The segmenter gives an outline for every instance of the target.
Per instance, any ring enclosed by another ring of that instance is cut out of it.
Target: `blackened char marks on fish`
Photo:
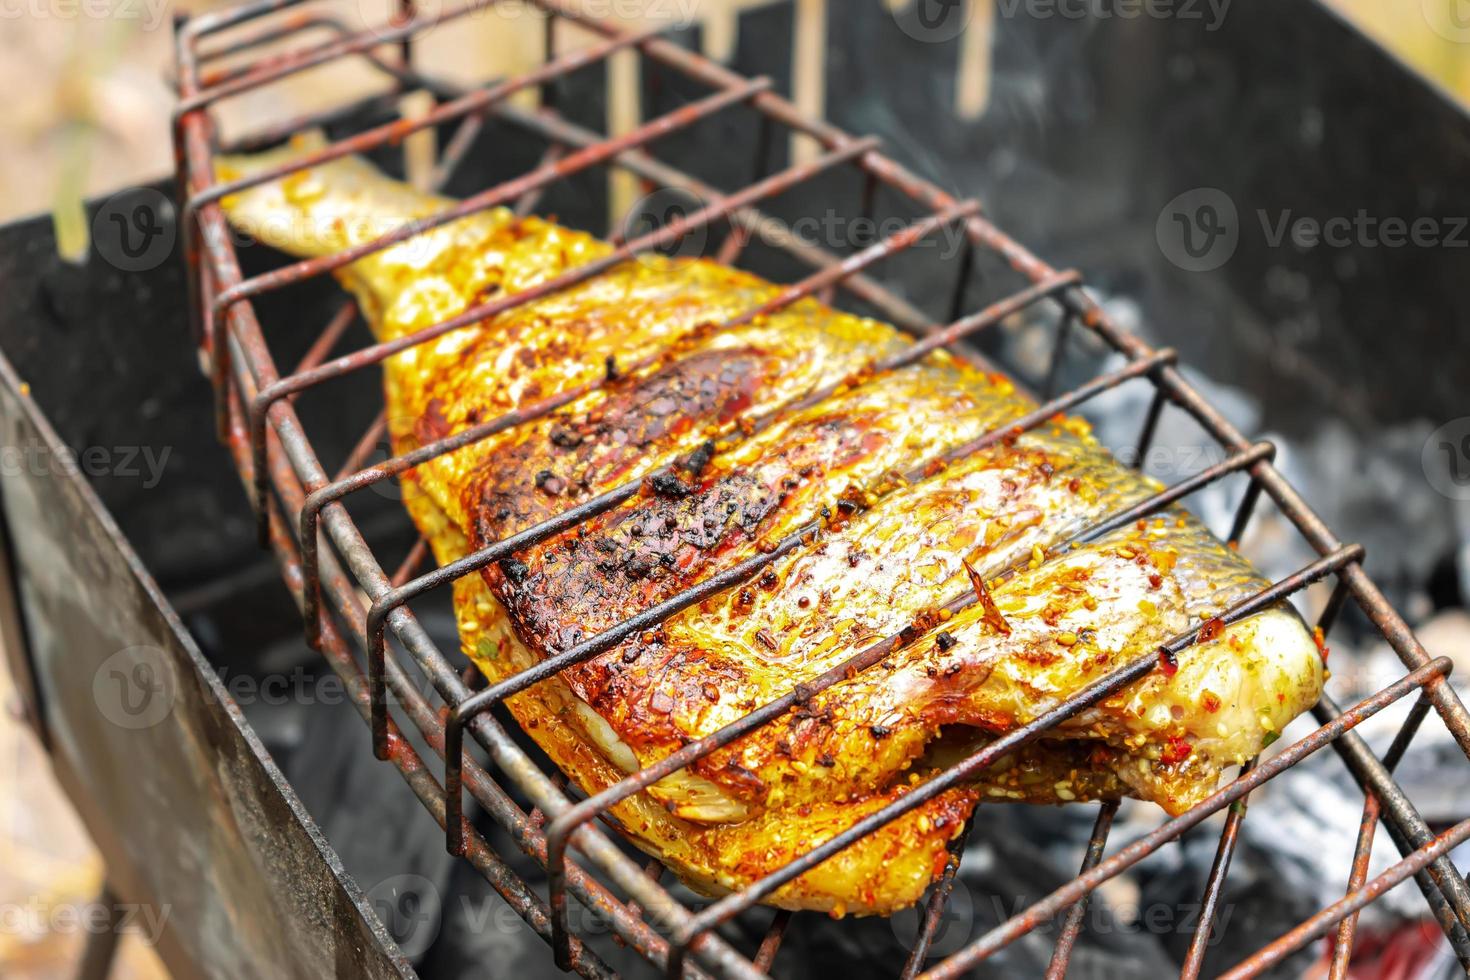
[[[723,425],[740,416],[752,403],[755,394],[766,381],[775,364],[763,351],[748,349],[698,352],[643,378],[629,379],[615,386],[604,401],[589,412],[557,417],[546,427],[529,427],[525,436],[498,449],[471,486],[476,547],[481,547],[563,512],[580,500],[627,480],[635,464],[668,449],[683,434],[712,424]]]
[[[547,654],[565,650],[713,575],[752,553],[757,542],[783,515],[798,523],[818,506],[804,489],[830,487],[842,470],[876,451],[888,438],[863,415],[814,418],[792,427],[758,462],[738,469],[711,468],[705,479],[681,496],[651,493],[520,555],[528,572],[516,582],[497,569],[486,570],[486,580],[505,605],[520,635]],[[658,643],[656,630],[564,674],[580,695],[591,701],[610,676],[627,671],[626,665],[642,659],[644,646]]]

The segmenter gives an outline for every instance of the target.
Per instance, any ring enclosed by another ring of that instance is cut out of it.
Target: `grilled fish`
[[[585,283],[403,351],[384,363],[389,434],[398,454],[615,372],[557,411],[418,466],[402,478],[405,506],[443,564],[632,480],[645,485],[622,505],[453,585],[462,650],[494,682],[569,648],[821,519],[825,525],[760,574],[509,700],[518,721],[582,791],[593,793],[780,696],[887,636],[905,637],[882,661],[801,702],[794,710],[612,808],[611,822],[700,893],[717,896],[756,881],[906,793],[938,771],[1182,631],[1204,627],[1202,641],[1171,664],[1072,718],[962,787],[940,795],[782,887],[768,901],[784,908],[883,915],[913,904],[945,863],[947,846],[982,801],[1048,803],[1138,797],[1178,814],[1211,793],[1225,769],[1255,755],[1319,696],[1325,671],[1312,633],[1284,604],[1222,629],[1212,617],[1265,584],[1246,562],[1179,507],[1050,556],[1047,551],[1161,486],[1111,457],[1080,419],[1064,417],[954,460],[948,451],[1012,423],[1036,406],[1011,381],[940,352],[874,378],[872,364],[908,343],[893,327],[806,299],[732,329],[721,326],[779,295],[779,286],[713,261],[650,256],[623,263]],[[552,222],[499,209],[461,219],[354,262],[338,273],[380,341],[415,332],[496,295],[514,294],[609,253],[611,245]],[[342,158],[224,199],[228,220],[261,241],[299,256],[327,255],[453,205],[389,179],[359,158]],[[222,180],[278,163],[317,144],[307,137],[279,150],[221,162]],[[955,614],[938,608],[974,584],[984,598]]]

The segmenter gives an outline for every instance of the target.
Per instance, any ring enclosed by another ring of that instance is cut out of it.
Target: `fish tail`
[[[453,199],[425,192],[389,177],[360,156],[348,156],[315,165],[227,196],[220,202],[229,224],[250,238],[299,258],[321,257],[370,243],[400,228],[453,207]],[[485,213],[428,230],[348,264],[335,272],[339,281],[357,298],[369,323],[381,337],[395,332],[385,322],[385,315],[415,273],[428,273],[457,237],[463,239],[466,222],[499,222],[499,217]],[[216,163],[216,178],[225,182],[260,173],[321,150],[328,143],[321,131],[309,131],[279,147],[257,153],[221,156]]]

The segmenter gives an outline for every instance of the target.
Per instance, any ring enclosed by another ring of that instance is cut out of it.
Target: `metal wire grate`
[[[1155,391],[1138,435],[1141,459],[1166,406],[1192,415],[1228,455],[1222,462],[1082,531],[1048,551],[1048,558],[1147,516],[1234,473],[1250,477],[1229,537],[1238,542],[1264,492],[1319,558],[1220,614],[1225,624],[1249,616],[1323,579],[1336,584],[1318,627],[1326,634],[1351,598],[1405,664],[1402,678],[1347,710],[1324,698],[1313,711],[1322,727],[1268,759],[1251,762],[1209,799],[1110,856],[1103,856],[1117,804],[1102,805],[1078,876],[921,975],[950,979],[1056,916],[1063,922],[1048,976],[1064,975],[1090,892],[1218,811],[1229,809],[1182,975],[1198,976],[1250,792],[1324,746],[1333,745],[1366,795],[1348,894],[1233,968],[1229,976],[1251,976],[1338,926],[1332,976],[1345,977],[1358,910],[1398,881],[1414,877],[1462,964],[1470,968],[1470,889],[1445,855],[1470,835],[1470,820],[1435,837],[1391,773],[1431,707],[1470,754],[1470,716],[1446,680],[1448,660],[1430,658],[1361,567],[1362,549],[1339,541],[1273,466],[1271,445],[1250,442],[1185,381],[1168,352],[1123,332],[1083,290],[1079,274],[1055,271],[987,220],[976,202],[959,200],[882,154],[876,140],[857,138],[799,112],[763,79],[746,79],[651,32],[630,33],[587,17],[569,0],[533,0],[546,19],[546,60],[539,69],[477,89],[459,91],[414,70],[411,39],[429,28],[497,5],[479,0],[427,14],[405,5],[394,22],[358,32],[293,0],[266,0],[182,22],[177,34],[180,101],[174,120],[192,313],[216,391],[218,427],[253,495],[262,542],[273,548],[304,613],[308,638],[348,684],[380,758],[392,761],[446,833],[449,850],[466,858],[553,949],[558,964],[591,978],[613,971],[567,927],[569,894],[669,976],[756,977],[768,972],[794,916],[778,913],[757,950],[739,950],[718,929],[790,880],[1153,670],[1200,639],[1195,629],[1099,680],[767,877],[696,911],[681,904],[659,881],[660,868],[631,860],[595,822],[609,807],[794,708],[851,672],[867,669],[906,640],[900,633],[873,643],[830,671],[587,799],[575,800],[559,776],[542,770],[489,711],[504,699],[614,646],[690,605],[750,578],[824,527],[816,520],[756,555],[513,677],[477,691],[451,667],[408,606],[413,600],[615,507],[638,492],[642,479],[624,484],[444,567],[420,572],[428,553],[422,540],[390,575],[343,507],[344,498],[436,457],[543,416],[608,382],[596,379],[374,465],[363,465],[386,423],[381,413],[336,476],[324,470],[292,398],[414,346],[587,281],[620,262],[716,224],[729,225],[717,257],[732,264],[757,239],[815,270],[762,306],[724,325],[733,328],[809,296],[844,290],[916,337],[910,347],[875,364],[864,384],[978,334],[1016,312],[1051,305],[1060,315],[1043,405],[1017,421],[947,452],[940,465],[983,451],[1123,383],[1146,380]],[[527,214],[548,188],[597,166],[621,167],[649,183],[692,191],[709,205],[523,292],[487,300],[425,330],[328,359],[357,313],[348,301],[293,370],[281,375],[264,338],[253,301],[461,217],[503,204]],[[540,166],[364,244],[246,279],[220,212],[225,196],[336,158],[386,147],[421,129],[458,123],[434,174],[441,184],[455,171],[491,116],[550,143]],[[212,160],[220,150],[263,147],[312,126],[349,119],[374,96],[221,145],[212,112],[219,102],[349,56],[364,59],[402,88],[430,90],[440,100],[428,115],[369,128],[299,159],[250,176],[217,183]],[[865,212],[881,186],[921,207],[928,216],[845,259],[797,239],[789,227],[758,209],[762,202],[836,170],[860,174]],[[630,52],[709,89],[709,93],[613,139],[586,129],[555,110],[555,83],[618,52]],[[726,111],[754,112],[759,121],[758,161],[778,128],[816,139],[820,155],[732,190],[716,189],[650,155],[658,140]],[[936,324],[864,272],[949,226],[962,229],[966,243],[947,324]],[[549,874],[550,900],[544,903],[463,816],[465,790]],[[1057,396],[1051,393],[1074,329],[1086,330],[1126,358],[1126,366]],[[963,312],[977,253],[1003,260],[1030,284],[970,315]],[[920,976],[956,875],[967,830],[928,901],[903,976]],[[1417,699],[1390,751],[1380,759],[1352,729],[1370,715],[1417,691]],[[1387,826],[1403,859],[1369,882],[1368,857],[1378,822]],[[418,689],[387,648],[390,631],[427,677],[444,710]],[[402,732],[406,722],[445,760],[443,787]],[[556,31],[569,24],[602,39],[571,54],[557,54]],[[240,61],[252,52],[324,27],[333,39]],[[760,416],[744,438],[830,393],[828,388]],[[468,731],[500,773],[493,775],[464,750]],[[543,98],[535,112],[510,103],[509,97],[534,88]],[[530,814],[515,803],[501,779],[535,803]],[[946,603],[955,612],[977,600],[969,592]]]

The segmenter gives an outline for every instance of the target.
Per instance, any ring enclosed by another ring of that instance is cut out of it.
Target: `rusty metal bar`
[[[471,0],[464,4],[423,16],[417,16],[396,27],[381,28],[367,27],[328,44],[266,60],[251,72],[210,88],[201,89],[188,96],[182,96],[175,110],[175,118],[204,109],[215,102],[270,84],[341,58],[364,53],[370,49],[411,38],[415,33],[496,5],[500,0]]]
[[[572,886],[579,899],[613,925],[615,931],[655,964],[665,959],[667,943],[591,877],[577,870]],[[532,827],[527,817],[481,768],[471,763],[464,770],[464,782],[474,796],[512,836],[519,847],[544,867],[546,856],[544,837]],[[431,748],[443,755],[443,723],[397,664],[389,663],[387,682],[397,702],[405,709]],[[394,728],[390,736],[390,759],[402,772],[442,826],[446,811],[442,804],[425,798],[428,789],[439,788],[410,745]],[[334,620],[324,620],[323,645],[335,670],[340,668],[360,711],[367,711],[371,688],[335,629]],[[355,589],[329,555],[321,572],[340,614],[349,622],[362,622],[363,614]],[[286,506],[299,506],[305,493],[289,462],[275,449],[279,441],[272,437],[271,467]],[[673,921],[679,921],[665,891],[632,887],[625,875],[618,881],[648,907],[662,904]],[[725,945],[714,953],[727,976],[755,977],[746,962]],[[473,839],[465,855],[485,874],[487,861],[500,862],[472,827],[466,829]],[[233,413],[230,447],[244,480],[250,479],[249,465],[240,465],[244,431],[238,411]],[[523,906],[505,897],[545,939],[544,905]],[[432,679],[437,690],[464,691],[463,683],[440,661],[439,677]],[[301,581],[299,561],[282,562],[289,586],[298,593]],[[272,522],[273,540],[291,540],[278,515]],[[617,853],[610,843],[602,840],[600,849],[606,859]],[[248,391],[248,378],[241,377],[242,391]],[[506,743],[491,741],[503,752]],[[509,880],[525,887],[512,873]]]
[[[752,208],[738,208],[729,215],[737,233],[756,236],[807,265],[819,268],[833,264],[839,260],[822,248],[802,241],[780,220]],[[855,297],[872,306],[897,326],[911,333],[924,334],[939,328],[905,299],[864,276],[853,276],[842,285]],[[601,141],[601,136],[544,110],[536,114],[508,104],[493,109],[497,117],[549,140],[585,147]],[[628,151],[616,158],[611,164],[661,185],[680,189],[706,201],[718,196],[720,192],[710,185],[639,151]],[[726,258],[723,251],[728,241],[721,246],[720,261],[733,262],[738,250]]]
[[[1160,388],[1155,391],[1148,408],[1138,436],[1133,467],[1141,472],[1145,470],[1145,461],[1152,444],[1159,420],[1168,398],[1164,390]]]
[[[317,556],[317,530],[321,510],[349,494],[401,474],[428,461],[544,416],[612,383],[613,377],[606,373],[594,379],[424,445],[368,469],[360,469],[310,493],[300,516],[303,561],[309,582],[313,580]],[[915,222],[851,258],[821,270],[800,282],[782,289],[776,296],[710,330],[711,334],[728,332],[775,313],[807,297],[826,285],[856,275],[859,271],[912,247],[944,225],[973,213],[978,204],[963,203],[943,213]],[[667,359],[665,354],[657,354],[623,367],[619,373],[623,375],[657,365]],[[307,642],[313,643],[318,601],[310,599],[306,611]],[[1023,291],[1022,297],[1040,297],[1049,289],[1059,288],[1073,276],[1042,289]],[[919,357],[941,346],[930,339],[912,348]],[[628,485],[636,488],[637,480]]]
[[[1227,472],[1248,471],[1252,478],[1230,537],[1237,540],[1259,495],[1266,493],[1324,559],[1319,564],[1336,565],[1338,583],[1322,620],[1326,628],[1350,594],[1412,672],[1407,678],[1354,708],[1376,710],[1406,684],[1422,686],[1422,699],[1415,709],[1420,719],[1431,703],[1459,743],[1470,755],[1470,719],[1456,694],[1442,678],[1447,666],[1441,661],[1432,661],[1361,568],[1353,548],[1344,548],[1272,466],[1268,447],[1252,446],[1225,419],[1217,414],[1164,358],[1138,371],[1155,381],[1156,392],[1140,438],[1139,466],[1143,460],[1159,413],[1167,400],[1187,410],[1232,455]],[[209,335],[217,372],[234,347],[243,348],[241,369],[218,371],[220,399],[229,404],[230,378],[238,373],[242,403],[255,406],[243,396],[258,378],[262,389],[274,382],[274,371],[248,303],[238,312],[234,304],[250,297],[230,292],[243,286],[230,244],[209,239],[220,226],[217,206],[198,205],[198,222],[202,234],[186,229],[185,250],[190,266],[191,310],[221,311],[218,335],[212,328]],[[362,35],[312,49],[305,58],[293,56],[284,62],[263,65],[259,71],[229,76],[228,84],[201,93],[197,83],[197,64],[191,45],[201,36],[293,5],[296,0],[265,0],[238,11],[195,18],[179,33],[181,89],[185,97],[176,116],[175,142],[184,201],[188,191],[201,180],[207,185],[212,179],[208,161],[214,143],[211,123],[201,110],[204,102],[227,95],[232,85],[243,90],[265,83],[284,64],[289,72],[303,69],[313,59],[358,53],[373,57],[373,48],[384,42],[381,34],[359,51],[354,50]],[[577,846],[639,901],[665,902],[677,943],[671,951],[659,938],[643,936],[639,951],[656,964],[677,971],[689,945],[706,964],[716,965],[723,975],[745,975],[744,971],[768,969],[767,945],[786,928],[784,920],[767,935],[755,965],[743,960],[714,936],[707,935],[702,917],[674,914],[678,906],[668,906],[669,896],[644,876],[629,877],[630,866],[595,829],[574,824]],[[1363,747],[1354,749],[1351,727],[1362,719],[1351,712],[1324,725],[1317,735],[1337,725],[1332,739],[1347,733],[1338,747],[1360,781],[1369,788],[1368,803],[1378,808],[1380,788],[1391,804],[1383,809],[1390,831],[1407,832],[1419,848],[1393,869],[1402,878],[1411,875],[1442,880],[1426,896],[1438,896],[1439,910],[1465,912],[1464,896],[1456,893],[1457,884],[1463,889],[1463,879],[1445,874],[1448,863],[1439,853],[1422,856],[1436,845],[1435,838],[1425,842],[1422,822],[1412,810],[1393,807],[1394,786],[1389,771]],[[767,131],[772,120],[812,136],[828,150],[846,150],[867,174],[865,197],[881,186],[894,188],[937,212],[959,203],[934,185],[914,176],[897,164],[822,121],[803,118],[788,101],[764,90],[751,97]],[[325,476],[316,472],[313,453],[288,403],[260,414],[275,422],[276,432],[261,429],[261,463],[269,463],[270,477],[288,500],[287,491],[295,478],[302,481],[289,499],[303,502],[304,490],[325,483]],[[551,829],[575,810],[567,800],[506,737],[493,720],[478,715],[469,725],[490,752],[492,760],[532,795],[551,821]],[[344,512],[326,512],[326,527],[370,597],[382,598],[389,591],[411,583],[405,579],[425,553],[420,545],[390,581],[385,578]],[[1168,353],[1153,351],[1140,341],[1123,333],[1075,283],[1056,295],[1062,301],[1068,326],[1073,319],[1137,363]],[[1039,287],[1058,275],[976,212],[966,217],[967,255],[982,246],[999,255]],[[463,703],[469,692],[458,678],[445,678],[442,657],[423,636],[405,608],[388,611],[383,621],[398,632],[448,703]],[[745,82],[739,76],[669,42],[656,38],[643,47],[645,55],[729,93]],[[545,113],[530,113],[507,106],[497,106],[492,110],[499,118],[517,120],[543,131],[575,135],[565,145],[606,148],[609,144]],[[859,276],[836,278],[861,299],[860,290],[866,290],[890,307],[879,306],[887,315],[923,334],[937,329],[895,296]],[[589,879],[574,864],[561,869],[579,900],[591,901],[598,915],[617,923],[620,935],[629,928],[628,907],[608,898],[606,903],[587,890]],[[750,209],[736,208],[727,215],[734,228],[730,239],[753,234],[777,237],[775,243],[797,254],[801,242],[779,240],[778,224]],[[366,621],[333,554],[322,558],[322,573],[330,580],[333,602],[353,626]],[[536,0],[548,13],[548,26],[561,17],[593,30],[612,44],[628,44],[626,33],[589,20],[578,11],[569,11],[560,0]],[[461,746],[452,756],[457,779],[468,784],[476,798],[496,800],[494,784],[472,760],[466,760]],[[631,148],[611,155],[608,159],[613,165],[688,181],[687,177]],[[381,679],[396,697],[414,693],[398,666],[390,660],[382,666]],[[1335,909],[1352,900],[1361,902],[1322,925],[1323,930],[1356,911],[1377,882],[1365,885],[1366,868],[1363,864],[1363,876],[1354,878],[1355,889]],[[484,113],[470,113],[452,142],[462,153],[474,140]],[[428,734],[436,725],[421,702],[417,707],[411,699],[404,704],[412,720]],[[334,341],[320,339],[301,370],[314,371]],[[265,511],[273,537],[283,537],[289,546],[290,536],[278,518]],[[821,250],[808,250],[806,257],[820,268],[831,269],[838,261],[815,254]],[[1255,772],[1245,774],[1237,783],[1254,780],[1253,787],[1293,763],[1288,762],[1258,778]],[[411,69],[397,70],[391,65],[378,65],[404,82],[415,76]],[[443,805],[446,824],[450,807],[460,807],[458,788]],[[539,189],[533,188],[517,197],[517,206],[527,207]],[[1085,873],[1081,881],[1106,869],[1118,856]],[[759,898],[732,896],[722,902],[749,904]],[[535,850],[533,839],[520,834],[517,844]],[[237,413],[232,439],[255,428],[240,429]],[[323,617],[334,638],[341,641],[330,616]],[[1057,910],[1074,903],[1092,889],[1090,885]],[[1278,760],[1304,744],[1300,743],[1262,767],[1278,765]],[[548,866],[554,865],[549,841],[543,859]],[[1211,876],[1211,887],[1218,887],[1223,878],[1223,866],[1219,877]],[[498,820],[509,816],[503,805],[497,803]],[[517,910],[533,917],[538,912],[523,905]],[[474,850],[476,835],[470,846],[472,860],[481,865]],[[361,638],[367,643],[370,631],[364,624]],[[1161,840],[1148,845],[1138,859],[1158,845]],[[1345,920],[1343,930],[1351,940],[1351,925]],[[242,462],[239,469],[249,478],[250,468]],[[457,825],[455,829],[474,835],[473,829]],[[426,804],[438,819],[439,813],[427,799]],[[1453,908],[1440,892],[1450,892]],[[373,701],[369,676],[368,708]],[[554,933],[556,916],[552,912],[550,928]],[[544,917],[538,931],[546,937]],[[1170,824],[1192,816],[1193,810]],[[968,276],[967,270],[961,276],[961,287]],[[413,31],[396,40],[407,41]],[[1301,751],[1303,756],[1319,745]],[[830,286],[817,290],[825,295]],[[1277,942],[1284,943],[1296,932]]]
[[[331,378],[375,364],[394,354],[428,342],[450,331],[467,327],[579,285],[640,254],[677,240],[688,232],[725,217],[736,207],[780,193],[822,172],[850,161],[861,148],[848,148],[789,169],[761,183],[750,186],[634,240],[604,256],[571,269],[517,293],[471,307],[435,325],[368,347],[307,372],[264,384],[250,405],[250,428],[253,448],[259,457],[268,414],[281,399]],[[268,489],[264,483],[257,486],[257,504]],[[516,183],[500,185],[502,191]],[[528,188],[516,188],[519,194]]]
[[[753,963],[756,969],[763,973],[769,973],[772,966],[793,914],[787,910],[778,910],[763,939]]]
[[[1248,796],[1243,796],[1228,807],[1227,817],[1218,842],[1216,854],[1209,873],[1200,912],[1181,973],[1182,980],[1193,980],[1199,976],[1214,928],[1228,870],[1238,843],[1240,829],[1245,818],[1248,805]],[[1257,765],[1258,759],[1252,758],[1240,770],[1241,775],[1247,774]]]
[[[886,658],[903,640],[902,632],[876,642],[780,698],[750,712],[716,732],[693,741],[668,756],[579,803],[548,828],[550,895],[556,909],[566,845],[579,827],[618,802],[642,790],[755,729],[776,719],[797,705],[855,673],[866,669]],[[1122,512],[1091,525],[1048,551],[1050,556],[1060,555],[1080,543],[1095,540],[1115,529],[1155,513],[1213,481],[1244,468],[1274,451],[1270,443],[1263,443],[1246,453],[1225,461],[1187,481],[1161,491]],[[968,590],[941,606],[954,614],[976,602],[974,590]],[[455,779],[451,754],[447,759],[446,787],[453,789]]]
[[[237,25],[305,2],[305,0],[253,0],[233,7],[227,7],[194,15],[185,23],[180,36],[191,45],[204,37]]]
[[[1277,965],[1288,955],[1310,942],[1327,934],[1333,924],[1354,913],[1409,877],[1419,872],[1432,862],[1446,856],[1452,849],[1470,838],[1470,819],[1459,823],[1391,867],[1378,877],[1312,917],[1231,970],[1221,975],[1220,980],[1239,980],[1256,976]]]
[[[1028,723],[1000,737],[961,762],[847,828],[819,846],[735,894],[721,898],[694,916],[689,926],[672,937],[670,977],[674,977],[686,951],[711,930],[774,891],[864,837],[977,774],[1004,755],[1034,741],[1051,728],[1157,669],[1162,655],[1157,651],[1144,655],[1086,687]],[[1227,626],[1278,603],[1306,586],[1361,559],[1361,548],[1354,546],[1341,549],[1231,606],[1217,618]],[[1173,638],[1159,649],[1173,656],[1198,642],[1198,632],[1192,629]],[[1250,780],[1250,774],[1233,786]]]
[[[552,111],[555,102],[544,98],[541,111],[535,113],[502,103],[490,109],[500,118],[537,133],[555,143],[584,147],[602,143],[606,137],[568,122]],[[821,267],[837,261],[822,249],[798,241],[778,220],[743,207],[730,214],[736,230],[731,239],[754,232],[805,263]],[[866,277],[854,277],[843,284],[853,295],[877,308],[895,324],[914,333],[938,329],[911,304]],[[666,186],[684,188],[704,200],[719,197],[719,192],[677,169],[632,150],[615,157],[613,164]],[[327,120],[324,116],[314,116],[288,121],[257,136],[236,142],[232,147],[235,153],[272,144],[291,134]],[[407,84],[411,83],[455,98],[465,95],[467,90],[441,81],[433,80],[376,60],[377,68]],[[770,140],[772,117],[762,113],[757,147],[762,139]],[[536,195],[534,191],[522,197],[515,208],[521,214]],[[758,167],[753,181],[765,177],[768,167]],[[738,250],[726,258],[722,245],[721,261],[732,262]],[[385,97],[375,96],[366,101],[377,104]],[[547,16],[548,30],[555,22],[555,17]],[[961,311],[956,308],[951,319],[957,318]],[[559,159],[560,151],[548,159]],[[335,28],[345,33],[345,26]]]
[[[1333,747],[1360,786],[1378,799],[1385,828],[1403,857],[1425,845],[1433,835],[1415,807],[1392,778],[1386,767],[1355,732],[1333,743]],[[1470,887],[1446,856],[1432,859],[1425,872],[1413,876],[1451,945],[1462,959],[1470,962],[1470,936],[1466,930],[1470,917]],[[1311,712],[1320,723],[1338,716],[1340,709],[1325,693]]]
[[[568,667],[610,649],[627,636],[661,622],[667,616],[754,575],[823,529],[824,521],[819,518],[793,532],[771,548],[704,582],[682,591],[665,602],[568,650],[518,673],[457,706],[448,729],[448,746],[452,750],[462,743],[460,729],[473,716]],[[573,830],[618,800],[658,780],[650,776],[695,750],[705,753],[774,718],[797,702],[838,681],[846,669],[866,669],[902,641],[902,634],[896,634],[863,650],[845,663],[737,720],[713,735],[692,742],[659,763],[649,767],[569,810],[548,832],[552,851],[551,886],[554,899],[566,845]],[[1096,380],[1008,424],[914,468],[904,476],[914,482],[932,474],[935,463],[945,465],[987,449],[1048,420],[1067,408],[1155,368],[1173,355],[1168,351]],[[446,787],[455,787],[454,752],[446,758]],[[961,608],[974,597],[969,591],[948,605]],[[896,357],[911,357],[924,346],[921,342]],[[994,323],[999,317],[973,317],[976,323]],[[936,334],[929,339],[939,344],[944,339]]]
[[[756,79],[740,90],[724,91],[686,105],[641,126],[622,137],[596,145],[459,202],[439,212],[405,224],[381,236],[326,256],[302,260],[248,280],[238,281],[218,293],[206,309],[203,331],[210,339],[217,390],[223,390],[227,371],[224,338],[230,310],[242,301],[275,289],[320,276],[445,224],[512,201],[530,192],[609,160],[622,152],[671,134],[742,101],[770,85],[768,80]],[[313,370],[278,381],[276,386],[264,385],[252,405],[252,436],[259,431],[258,416],[263,416],[274,401],[332,377],[380,362],[394,353],[496,315],[582,281],[633,255],[632,251],[616,250],[614,262],[604,258],[557,277],[554,287],[549,282],[501,300],[475,305],[452,319],[392,341],[379,343],[335,360]],[[794,184],[807,175],[802,167],[787,172]],[[198,214],[217,210],[218,202],[205,202]],[[712,206],[704,222],[724,216]],[[823,159],[848,159],[846,155],[832,154]],[[213,182],[212,172],[205,175],[206,184]],[[688,229],[698,227],[690,216]]]
[[[1354,859],[1346,892],[1350,894],[1362,888],[1367,881],[1374,839],[1381,812],[1381,805],[1376,795],[1366,791],[1364,809],[1354,853]],[[1421,695],[1415,702],[1390,747],[1383,757],[1384,768],[1390,775],[1396,767],[1431,707],[1429,701]],[[1331,980],[1343,980],[1347,977],[1352,955],[1358,918],[1355,910],[1343,919],[1336,934],[1329,974]],[[1470,972],[1470,965],[1462,963]]]
[[[211,264],[197,267],[206,288],[203,298],[208,303],[210,283],[217,278],[226,284],[240,279],[227,238],[223,233],[217,209],[207,209],[203,219],[209,224],[208,253]],[[294,470],[304,468],[311,479],[324,479],[311,450],[293,417],[290,427],[281,426],[279,436],[289,464],[272,465],[283,494],[295,482]],[[350,522],[333,520],[330,524],[355,572],[371,592],[388,586]],[[184,138],[179,147],[182,173],[186,182],[193,180],[188,174],[210,174],[207,124],[202,118],[190,115],[184,126]],[[622,857],[609,842],[597,840],[593,852],[602,866],[623,886],[636,895],[643,895],[642,901],[660,905],[678,922],[677,908],[662,889],[644,890],[623,873]],[[234,353],[265,376],[273,376],[269,355],[259,341],[259,327],[248,313],[241,317],[241,333],[230,342],[244,348]],[[514,813],[505,809],[511,803],[490,783],[479,782],[475,768],[466,774],[479,800],[498,804],[501,822],[531,854],[536,840],[523,835]],[[476,735],[496,752],[501,765],[509,765],[518,751],[500,732],[478,725]],[[464,690],[457,677],[446,676],[442,657],[435,652],[429,659],[420,661],[441,691]],[[727,976],[747,975],[750,965],[724,946],[708,957]],[[539,793],[544,805],[566,806],[547,796],[548,785],[538,780],[539,772],[519,770],[518,782],[534,795]],[[598,905],[601,915],[622,930],[621,906],[604,902]],[[660,939],[639,949],[655,963],[662,958]],[[240,370],[238,380],[242,392],[254,391],[251,373]],[[334,597],[352,596],[353,588],[334,578]],[[186,92],[189,83],[188,56],[181,53],[181,75]],[[427,637],[411,631],[416,652],[428,644]],[[350,613],[344,606],[344,615],[361,617],[360,609]],[[390,670],[390,682],[398,683],[396,670]]]
[[[1371,622],[1407,667],[1413,671],[1431,660],[1404,620],[1359,565],[1346,569],[1342,580]],[[1283,514],[1319,554],[1328,554],[1342,545],[1340,541],[1272,463],[1263,460],[1251,472]],[[1177,369],[1170,367],[1160,372],[1156,380],[1171,401],[1188,411],[1225,449],[1239,452],[1249,444],[1243,435],[1188,382]],[[1148,353],[1152,348],[1137,337],[1122,330],[1084,290],[1078,289],[1068,292],[1063,300],[1088,328],[1115,349],[1133,358]],[[1013,268],[1034,281],[1050,272],[1048,265],[981,216],[972,217],[968,224],[971,235],[1006,259]],[[1470,758],[1470,714],[1456,692],[1443,678],[1431,678],[1426,689],[1436,709],[1463,752]],[[948,197],[922,180],[911,187],[917,195]]]
[[[1256,504],[1259,499],[1262,487],[1259,480],[1253,478],[1247,486],[1240,502],[1231,528],[1226,538],[1227,546],[1238,548],[1248,527]]]
[[[529,72],[484,89],[476,89],[457,99],[441,104],[422,116],[385,123],[319,149],[257,172],[215,184],[185,203],[182,221],[192,223],[200,207],[237,193],[349,156],[364,153],[390,143],[398,143],[410,135],[445,122],[483,112],[519,92],[548,80],[588,66],[657,35],[661,29],[632,33],[566,55]]]
[[[492,886],[531,927],[545,938],[549,938],[549,925],[544,904],[494,852],[472,828],[473,841],[466,847],[466,855]],[[395,749],[391,760],[427,809],[442,823],[445,813],[443,792],[409,741],[401,736],[394,725],[391,738]],[[329,665],[341,678],[355,708],[366,719],[368,710],[367,685],[344,639],[329,618],[324,625],[321,649]],[[289,526],[273,508],[271,545],[281,562],[288,586],[299,604],[302,597],[300,567]],[[584,976],[599,980],[617,975],[594,953],[579,942],[568,959],[572,969]],[[244,482],[249,483],[251,461],[242,437],[244,431],[240,412],[232,412],[232,437],[228,445]],[[427,736],[433,729],[420,726]]]
[[[1453,665],[1448,658],[1437,658],[1347,710],[1341,715],[1211,795],[1206,801],[1170,820],[1093,868],[1052,892],[1049,896],[998,926],[924,975],[923,980],[957,980],[970,968],[1024,934],[1029,933],[1102,883],[1138,863],[1172,840],[1318,750],[1409,693],[1424,687],[1433,676],[1446,676]]]
[[[1090,897],[1089,895],[1080,899],[1067,911],[1062,930],[1045,974],[1046,980],[1064,980],[1072,953],[1083,926]],[[1119,807],[1119,801],[1107,801],[1102,803],[1079,870],[1079,874],[1088,872],[1101,861],[1112,823]]]
[[[973,829],[974,819],[973,813],[962,831],[947,847],[948,854],[944,869],[929,895],[914,943],[900,976],[900,980],[912,980],[922,969],[927,958],[935,935],[943,920],[943,916],[957,878],[964,851]]]
[[[1042,389],[1043,397],[1049,398],[1055,391],[1065,360],[1066,350],[1075,316],[1064,312],[1058,323],[1057,332],[1054,341],[1049,365]]]

